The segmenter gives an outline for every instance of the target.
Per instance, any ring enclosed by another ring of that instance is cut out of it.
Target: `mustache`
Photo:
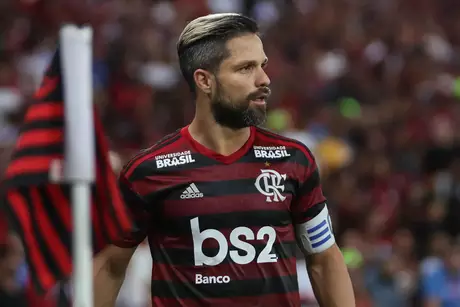
[[[266,99],[271,95],[271,91],[269,87],[263,87],[248,95],[247,100],[248,98],[248,101],[252,100],[261,99]]]

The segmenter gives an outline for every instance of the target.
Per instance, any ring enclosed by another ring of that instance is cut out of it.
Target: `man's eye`
[[[243,67],[239,70],[243,72],[248,72],[252,70],[253,68],[253,66],[252,65],[248,65]]]

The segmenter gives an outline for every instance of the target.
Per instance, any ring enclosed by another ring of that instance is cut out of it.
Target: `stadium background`
[[[193,115],[193,104],[178,69],[175,53],[175,42],[186,21],[211,12],[239,11],[250,15],[261,23],[273,89],[268,127],[303,141],[313,150],[320,164],[324,189],[335,220],[335,228],[353,279],[358,307],[377,306],[422,306],[431,297],[449,298],[454,305],[429,305],[434,306],[460,306],[460,249],[457,237],[460,230],[460,158],[458,145],[460,140],[460,65],[460,5],[454,0],[190,0],[164,1],[141,0],[2,0],[0,4],[0,170],[5,168],[11,147],[17,135],[22,113],[39,82],[53,51],[58,25],[66,21],[89,22],[95,27],[95,49],[94,72],[96,102],[101,108],[114,155],[114,165],[118,167],[135,152],[189,122]],[[148,296],[148,251],[142,248],[137,254],[120,299],[120,306],[142,307]],[[25,278],[20,245],[16,243],[13,253],[0,258],[0,292],[16,288],[20,291]],[[307,306],[315,306],[306,274],[300,274],[301,292]],[[443,279],[446,267],[454,273]]]

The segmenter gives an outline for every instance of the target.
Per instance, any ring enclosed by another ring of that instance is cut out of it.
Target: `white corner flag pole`
[[[95,139],[93,114],[92,61],[92,41],[93,33],[90,27],[79,28],[73,25],[63,26],[60,32],[60,38],[61,66],[63,79],[65,126],[65,155],[64,174],[66,182],[71,183],[71,195],[73,223],[73,295],[73,307],[93,307],[92,246],[91,212],[90,208],[91,200],[91,185],[95,179]]]

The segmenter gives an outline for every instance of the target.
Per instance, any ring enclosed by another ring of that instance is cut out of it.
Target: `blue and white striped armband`
[[[328,211],[327,206],[324,207],[319,214],[310,220],[304,223],[295,225],[297,240],[299,246],[305,253],[310,254],[315,254],[324,251],[330,247],[335,243],[335,239],[332,228],[331,220]]]

